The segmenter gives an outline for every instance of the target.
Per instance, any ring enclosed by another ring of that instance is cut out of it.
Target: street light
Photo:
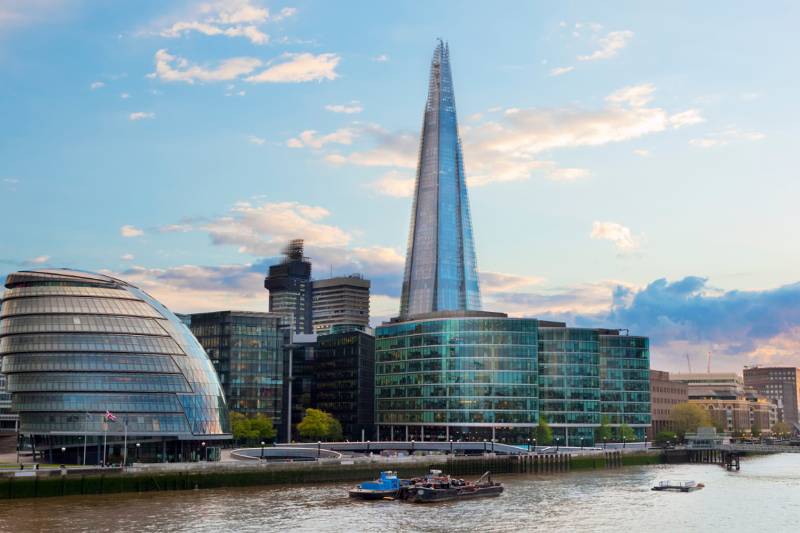
[[[206,463],[208,460],[208,455],[205,441],[201,442],[201,444],[202,448],[203,446],[205,459]]]
[[[556,437],[556,453],[558,453],[559,447],[560,437]]]
[[[624,436],[622,437],[623,443],[623,448],[627,447],[626,446],[626,437]]]
[[[583,450],[584,446],[584,438],[582,435],[580,438],[581,446],[581,450]]]
[[[483,439],[483,453],[486,454],[487,448],[487,443],[486,439]]]
[[[603,438],[603,448],[606,449],[607,439],[607,438],[605,435]]]
[[[451,439],[449,440],[450,446],[450,453],[452,456],[453,452],[453,440]]]
[[[534,453],[536,453],[537,439],[535,438],[533,438],[533,449]]]
[[[414,453],[415,441],[414,439],[411,439],[411,449],[410,447],[411,455],[415,454]]]
[[[321,455],[321,441],[318,441],[318,449],[317,458],[319,459]]]
[[[261,441],[261,460],[265,459],[264,458],[264,453],[265,441]]]
[[[142,444],[138,442],[135,444],[136,448],[136,460],[138,463],[139,459],[139,452],[141,445]]]

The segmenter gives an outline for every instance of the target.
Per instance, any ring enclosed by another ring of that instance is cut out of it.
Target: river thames
[[[179,492],[21,500],[0,503],[0,530],[12,532],[44,531],[131,532],[181,531],[202,532],[240,531],[319,531],[342,532],[390,530],[397,531],[674,531],[679,532],[710,531],[741,532],[758,530],[771,532],[798,531],[800,520],[800,454],[786,454],[745,459],[740,472],[729,472],[716,465],[694,464],[628,467],[610,471],[586,471],[550,476],[517,475],[496,477],[506,484],[506,492],[499,498],[425,505],[416,505],[391,501],[367,502],[349,500],[346,491],[352,484],[256,488],[241,488]],[[705,489],[691,493],[665,493],[649,491],[655,481],[663,479],[693,479],[706,485]]]

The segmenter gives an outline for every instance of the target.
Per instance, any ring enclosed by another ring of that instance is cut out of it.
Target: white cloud
[[[705,122],[705,120],[697,109],[689,109],[689,110],[675,114],[670,116],[669,120],[673,127],[677,129],[688,125],[692,125]]]
[[[631,31],[626,30],[624,31],[616,31],[608,33],[605,37],[598,39],[599,48],[590,55],[583,55],[576,57],[580,61],[591,61],[595,60],[608,59],[615,56],[621,50],[626,47],[635,34]]]
[[[272,20],[277,22],[294,16],[297,12],[297,8],[287,7],[283,7],[277,16],[272,17]]]
[[[483,295],[500,292],[507,292],[520,291],[540,284],[544,282],[544,278],[536,276],[530,276],[493,272],[487,272],[481,271],[479,275],[481,290]]]
[[[121,236],[128,238],[132,238],[141,236],[145,233],[142,230],[131,225],[125,225],[120,228],[120,232]]]
[[[331,53],[324,53],[316,55],[308,53],[302,53],[296,54],[286,53],[281,56],[284,61],[273,65],[258,74],[247,77],[245,80],[252,83],[292,83],[313,81],[332,80],[336,79],[338,75],[335,70],[341,59],[339,55]]]
[[[105,83],[101,81],[95,81],[90,84],[90,89],[92,90],[96,90],[105,87]]]
[[[379,194],[397,198],[405,198],[410,197],[414,194],[415,184],[415,178],[406,174],[399,172],[395,170],[391,170],[376,180],[369,183],[368,187]]]
[[[363,107],[358,100],[354,100],[347,104],[334,104],[326,105],[325,108],[327,110],[335,113],[354,114],[363,112]]]
[[[701,148],[708,148],[724,146],[734,142],[759,141],[764,139],[766,135],[760,132],[752,131],[745,131],[732,127],[720,132],[709,134],[702,138],[690,139],[690,145]]]
[[[559,76],[569,72],[573,71],[575,67],[573,66],[567,66],[565,67],[557,67],[550,70],[550,76]]]
[[[646,149],[636,149],[632,151],[634,154],[639,156],[642,157],[647,157],[651,155],[651,154],[650,150]]]
[[[124,261],[133,261],[135,258],[133,254],[128,253],[121,255],[120,259]]]
[[[19,179],[15,178],[3,178],[3,182],[11,185],[15,185],[19,183]]]
[[[384,54],[380,54],[380,55],[373,57],[372,60],[376,62],[388,62],[390,58],[389,57],[388,55]]]
[[[579,179],[588,177],[591,173],[587,169],[577,168],[555,168],[547,173],[547,178],[556,181],[564,181],[566,182],[575,181]]]
[[[350,145],[357,133],[353,128],[342,128],[331,133],[320,136],[316,130],[307,130],[302,132],[296,137],[287,140],[287,146],[293,148],[298,148],[309,147],[315,149],[321,149],[326,145],[331,143],[335,144]]]
[[[191,84],[196,81],[207,82],[229,81],[251,73],[262,64],[260,59],[249,57],[236,57],[223,60],[216,68],[209,68],[190,64],[186,59],[170,55],[166,49],[161,49],[156,52],[155,56],[156,70],[147,76],[154,78],[158,78],[164,81],[173,82],[181,81]]]
[[[191,16],[191,20],[178,21],[160,32],[161,37],[176,38],[191,32],[195,32],[209,36],[225,36],[233,38],[245,38],[254,44],[261,45],[269,43],[269,36],[258,28],[269,20],[269,12],[267,8],[258,5],[248,0],[220,0],[213,2],[201,4],[198,11]],[[293,8],[285,8],[273,20],[281,20],[295,13]]]
[[[265,144],[266,140],[266,139],[252,135],[248,136],[248,141],[253,144],[257,145],[261,145]]]
[[[41,255],[43,256],[38,256],[33,258],[28,261],[29,263],[39,265],[47,263],[50,259],[50,257],[45,255]]]
[[[155,118],[155,113],[151,112],[134,112],[129,114],[129,120],[133,121],[137,121],[147,119],[151,119]]]
[[[618,250],[625,252],[631,251],[639,248],[641,241],[641,237],[634,236],[629,228],[618,223],[605,221],[594,221],[590,235],[592,239],[603,240],[607,240],[613,242]]]
[[[120,98],[123,99],[129,99],[131,94],[124,92],[120,94]]]
[[[194,227],[190,224],[184,223],[179,224],[171,224],[160,227],[159,230],[162,233],[184,233],[188,232],[193,231]]]

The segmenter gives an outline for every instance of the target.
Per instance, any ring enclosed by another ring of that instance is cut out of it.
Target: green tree
[[[544,416],[540,416],[539,423],[536,430],[536,439],[537,445],[548,445],[552,443],[553,439],[553,433]]]
[[[597,443],[604,442],[604,440],[610,440],[612,436],[612,431],[609,425],[609,418],[606,414],[601,417],[601,424],[595,431],[595,442]]]
[[[655,435],[655,442],[657,446],[662,446],[668,443],[676,443],[677,439],[677,434],[671,431],[663,430]]]
[[[327,412],[318,409],[308,408],[303,419],[297,426],[298,431],[303,438],[314,440],[329,440],[340,439],[342,436],[342,428],[340,422]]]
[[[248,417],[241,413],[235,412],[231,412],[230,417],[232,432],[234,439],[237,443],[246,442],[259,442],[262,440],[272,440],[276,435],[276,431],[273,425],[272,419],[263,414],[259,414],[253,417]]]
[[[773,435],[778,436],[787,435],[791,435],[791,427],[787,423],[783,422],[776,422],[771,428]]]
[[[250,419],[250,424],[251,432],[257,439],[271,441],[276,437],[277,431],[274,426],[271,418],[263,414],[259,414]]]
[[[754,424],[751,429],[751,433],[752,437],[757,438],[761,437],[761,429],[759,425],[758,424]]]
[[[628,442],[632,442],[636,440],[636,434],[634,430],[630,426],[626,424],[622,424],[618,429],[617,434],[618,432],[619,441],[622,441],[623,439]]]
[[[671,423],[679,437],[683,439],[687,432],[696,432],[698,427],[706,427],[712,425],[711,417],[705,409],[698,405],[689,403],[682,403],[674,406],[670,415]]]

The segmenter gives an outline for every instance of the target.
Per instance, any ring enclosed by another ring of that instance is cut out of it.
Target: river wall
[[[245,468],[238,465],[234,468],[226,468],[224,463],[217,463],[213,469],[182,466],[181,470],[99,471],[67,471],[40,472],[37,476],[24,477],[0,476],[0,499],[6,499],[161,491],[207,489],[212,488],[362,481],[376,478],[380,470],[394,470],[403,478],[421,476],[435,468],[455,476],[478,476],[487,471],[497,474],[530,474],[555,475],[573,470],[607,469],[631,465],[661,464],[665,460],[660,452],[621,453],[609,452],[604,454],[572,456],[568,454],[550,455],[455,457],[431,456],[429,460],[422,459],[412,462],[392,462],[315,463],[263,464]]]

